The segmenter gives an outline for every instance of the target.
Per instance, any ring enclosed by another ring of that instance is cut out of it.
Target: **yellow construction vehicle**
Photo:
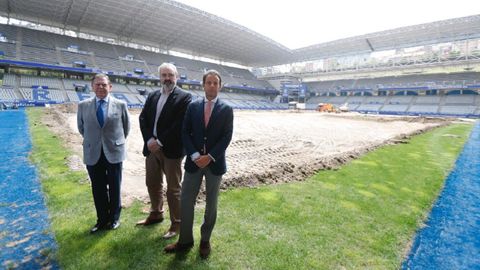
[[[319,103],[317,109],[317,111],[322,112],[329,112],[327,113],[333,112],[337,112],[337,109],[332,105],[334,104],[328,103]]]

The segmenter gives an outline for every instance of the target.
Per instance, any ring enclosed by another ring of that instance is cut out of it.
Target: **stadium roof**
[[[449,42],[480,38],[480,15],[471,16],[444,20],[435,22],[404,27],[338,40],[314,45],[294,50],[295,58],[299,61],[317,59],[322,59],[326,57],[370,53],[374,51],[378,51],[396,49]]]
[[[292,50],[274,41],[247,28],[225,19],[186,5],[170,0],[8,0],[0,0],[0,15],[7,17],[89,34],[112,38],[117,40],[153,46],[165,50],[172,50],[196,56],[200,56],[254,67],[268,66],[323,58],[333,56],[350,55],[382,50],[438,43],[480,37],[480,15],[466,17],[413,26],[399,28],[310,46],[303,48]]]
[[[293,53],[286,47],[266,37],[235,23],[192,7],[171,0],[24,0],[0,0],[0,14],[4,16],[69,30],[113,38],[119,40],[153,46],[165,50],[172,50],[177,51],[195,56],[199,56],[251,66],[289,62]]]

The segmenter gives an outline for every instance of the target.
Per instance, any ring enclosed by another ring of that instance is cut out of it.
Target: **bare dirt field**
[[[404,142],[410,135],[418,134],[432,128],[449,123],[447,120],[418,117],[394,117],[363,115],[354,113],[328,114],[313,112],[279,111],[234,111],[234,135],[230,146],[227,151],[228,172],[223,176],[222,189],[243,186],[251,186],[304,180],[318,170],[335,168],[365,153],[385,144]],[[122,202],[127,206],[135,199],[149,201],[144,179],[145,175],[144,158],[141,152],[143,144],[138,122],[139,110],[131,110],[131,131],[127,141],[127,158],[124,164],[124,171],[122,187]],[[71,170],[85,170],[82,160],[82,139],[77,130],[76,123],[76,105],[58,105],[47,109],[44,121],[54,132],[60,136],[75,154],[67,160]]]

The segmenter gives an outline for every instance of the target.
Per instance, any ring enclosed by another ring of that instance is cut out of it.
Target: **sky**
[[[451,1],[439,0],[339,0],[290,0],[286,1],[278,0],[242,0],[238,1],[220,0],[177,0],[177,1],[232,21],[270,38],[291,49],[295,49],[311,45],[339,39],[407,26],[460,17],[480,14],[480,0],[455,0]]]

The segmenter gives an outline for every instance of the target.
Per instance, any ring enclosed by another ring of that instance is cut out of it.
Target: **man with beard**
[[[172,64],[168,63],[164,63],[158,67],[161,85],[161,89],[149,93],[142,111],[139,118],[142,135],[144,142],[143,154],[146,158],[146,182],[151,204],[150,212],[147,218],[138,222],[137,225],[149,225],[159,223],[163,221],[163,175],[165,175],[167,186],[166,196],[169,208],[170,218],[171,223],[170,227],[163,237],[166,239],[171,238],[177,235],[179,230],[180,222],[181,162],[184,155],[181,133],[182,125],[186,109],[192,98],[190,94],[177,87],[176,83],[178,76],[177,68]]]

